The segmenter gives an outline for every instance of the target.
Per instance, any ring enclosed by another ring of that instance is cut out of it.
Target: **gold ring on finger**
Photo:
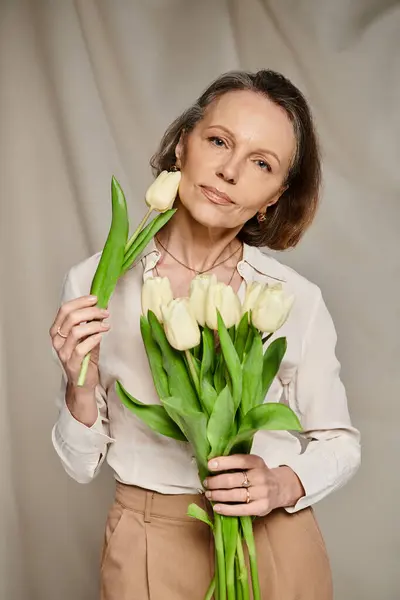
[[[246,493],[246,501],[245,499],[246,504],[250,503],[250,492],[248,488],[245,489]]]
[[[243,474],[243,478],[242,487],[247,488],[249,488],[251,485],[250,481],[249,481],[247,472],[245,471],[243,471],[242,474]]]
[[[61,337],[65,339],[69,336],[67,335],[66,335],[61,332],[61,328],[59,327],[58,326],[57,333],[60,337]]]

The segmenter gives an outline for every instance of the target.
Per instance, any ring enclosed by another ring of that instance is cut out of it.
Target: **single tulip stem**
[[[223,541],[222,526],[222,521],[223,517],[217,513],[213,513],[215,514],[214,529],[214,537],[216,552],[216,563],[215,567],[218,573],[217,579],[218,583],[218,600],[226,600],[226,583],[225,560],[224,545]]]
[[[242,600],[250,600],[249,585],[248,577],[243,548],[241,532],[239,530],[237,537],[237,543],[236,554],[238,573],[238,582],[241,590],[241,594]]]
[[[257,560],[256,551],[253,528],[252,521],[251,517],[240,517],[244,538],[248,549],[252,584],[253,594],[253,600],[261,600],[261,596],[259,580]]]
[[[145,224],[153,210],[152,208],[149,208],[146,214],[135,231],[131,237],[128,241],[125,247],[125,256],[126,256],[129,250],[138,236]]]
[[[82,362],[81,368],[77,384],[78,388],[83,386],[85,382],[89,364],[90,360],[91,353],[89,352],[90,353],[86,354]]]
[[[205,597],[204,600],[212,600],[213,594],[214,596],[215,586],[215,576],[214,576],[210,584]]]
[[[240,569],[237,556],[235,558],[235,575],[236,595],[236,600],[243,600],[243,592],[241,583],[240,578]]]
[[[189,368],[192,379],[197,393],[200,398],[200,382],[199,375],[196,364],[195,365],[194,358],[191,353],[190,350],[185,350],[185,354]]]
[[[263,345],[272,337],[273,333],[270,333],[268,334],[263,337],[262,338],[262,343]]]

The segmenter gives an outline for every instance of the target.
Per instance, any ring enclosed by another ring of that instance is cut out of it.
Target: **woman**
[[[53,443],[67,472],[80,483],[92,481],[106,456],[117,480],[116,500],[108,516],[102,562],[102,599],[202,600],[213,572],[211,539],[208,527],[185,516],[190,502],[206,503],[189,446],[154,433],[122,406],[113,389],[116,378],[139,399],[153,404],[157,400],[139,330],[141,285],[150,276],[168,276],[175,296],[187,295],[192,278],[199,272],[213,273],[242,296],[247,283],[253,280],[281,284],[297,298],[293,309],[280,334],[287,336],[288,350],[266,400],[286,402],[299,415],[305,433],[297,437],[287,432],[258,432],[251,455],[226,456],[210,463],[211,476],[204,482],[205,496],[217,503],[214,509],[224,515],[254,515],[262,594],[267,600],[328,600],[332,598],[331,574],[325,546],[310,506],[347,482],[357,469],[360,461],[359,433],[351,424],[335,351],[336,333],[318,287],[258,249],[262,245],[278,251],[295,246],[312,221],[317,208],[320,182],[320,167],[318,147],[308,105],[299,90],[280,74],[266,70],[254,74],[243,72],[222,75],[169,127],[151,164],[156,172],[179,168],[182,174],[176,213],[135,265],[119,282],[106,312],[95,307],[96,299],[86,296],[99,259],[99,253],[71,269],[64,283],[63,302],[49,333],[63,368],[63,384],[59,400],[60,414],[53,431]],[[93,350],[85,388],[76,386],[83,355]],[[246,503],[246,481],[250,482],[250,503]]]

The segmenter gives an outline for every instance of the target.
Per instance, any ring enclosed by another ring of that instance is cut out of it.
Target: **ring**
[[[246,495],[247,493],[246,500],[246,504],[250,503],[250,493],[248,488],[246,488]]]
[[[250,481],[249,481],[247,472],[245,471],[242,472],[244,478],[242,483],[242,487],[247,488],[249,488],[251,485]]]
[[[61,328],[59,327],[58,326],[57,334],[61,337],[65,339],[69,336],[67,335],[66,335],[61,332]]]

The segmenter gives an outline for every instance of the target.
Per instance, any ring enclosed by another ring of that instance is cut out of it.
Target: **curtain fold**
[[[96,600],[98,581],[98,564],[106,512],[113,495],[112,476],[106,467],[91,486],[79,486],[65,475],[51,446],[50,433],[56,414],[54,403],[60,376],[51,354],[48,331],[58,305],[62,278],[71,265],[101,249],[110,224],[110,178],[114,174],[125,189],[132,223],[145,214],[142,197],[152,177],[148,163],[166,126],[220,73],[233,69],[273,68],[284,73],[300,86],[312,104],[324,153],[325,186],[323,204],[315,224],[297,250],[276,256],[321,286],[339,334],[339,352],[352,415],[363,436],[363,467],[354,482],[316,509],[330,549],[338,600],[394,600],[400,593],[397,564],[400,529],[395,503],[400,493],[397,460],[400,451],[397,429],[399,377],[397,362],[400,355],[398,306],[400,263],[398,225],[400,218],[398,195],[400,173],[397,164],[400,153],[400,2],[385,0],[323,1],[187,0],[0,0],[0,248],[1,254],[0,417],[0,600]]]

